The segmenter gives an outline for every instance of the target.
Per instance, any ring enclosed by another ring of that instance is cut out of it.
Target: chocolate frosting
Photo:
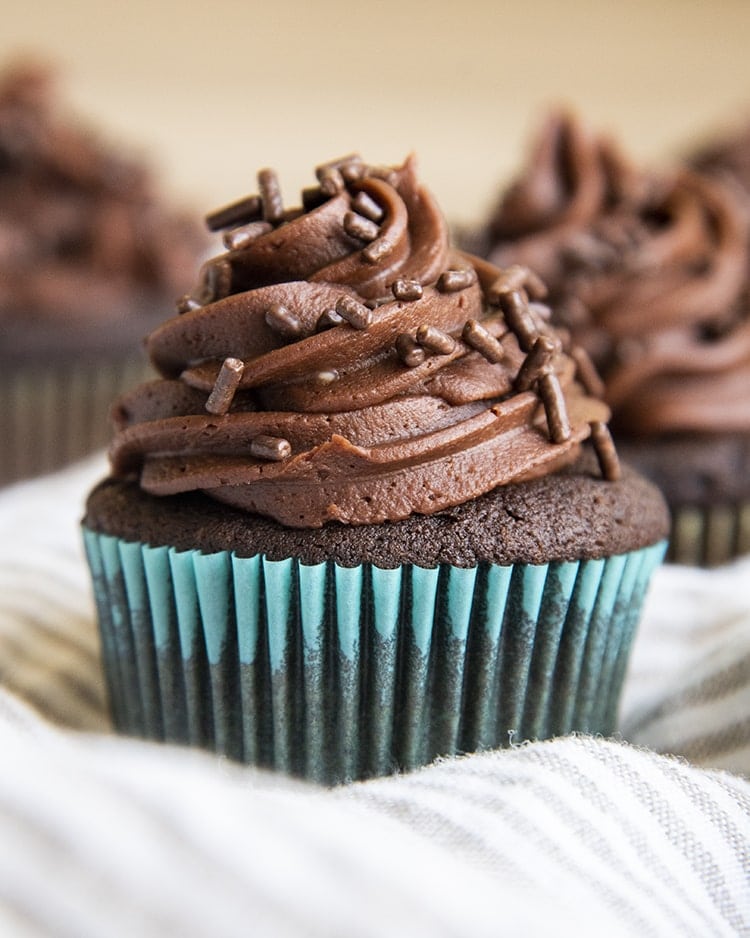
[[[603,376],[615,427],[632,436],[675,433],[750,431],[750,297],[748,293],[748,218],[730,189],[717,180],[682,168],[660,174],[634,170],[609,141],[593,135],[570,114],[553,114],[543,128],[526,169],[504,195],[489,226],[492,244],[489,256],[495,263],[526,263],[546,278],[555,314],[591,355]]]
[[[445,223],[431,195],[418,182],[413,158],[396,168],[372,168],[353,155],[316,168],[319,185],[303,193],[304,208],[285,210],[275,174],[265,169],[258,174],[259,193],[209,215],[209,227],[225,229],[226,253],[204,264],[198,288],[180,302],[181,313],[150,334],[146,346],[161,379],[138,388],[119,400],[114,412],[117,430],[111,453],[114,476],[138,475],[143,490],[160,496],[200,489],[221,502],[273,518],[289,527],[317,527],[329,521],[363,524],[393,521],[458,505],[500,485],[545,475],[577,458],[582,441],[592,435],[604,475],[617,477],[617,462],[605,425],[609,409],[592,394],[591,368],[549,323],[549,309],[539,302],[544,286],[522,267],[506,271],[450,248]]]
[[[746,199],[746,210],[750,211],[750,116],[746,115],[744,122],[737,127],[707,141],[688,156],[688,162],[698,171],[718,176],[735,185]]]
[[[29,330],[42,341],[44,353],[54,354],[74,330],[78,347],[88,348],[92,330],[102,327],[90,346],[113,344],[113,333],[123,332],[119,321],[126,316],[136,320],[136,331],[129,335],[129,344],[155,323],[147,314],[185,290],[198,259],[206,250],[207,238],[190,215],[165,210],[156,197],[154,181],[143,161],[124,156],[117,146],[106,143],[65,113],[57,95],[53,71],[47,66],[25,61],[7,69],[0,82],[0,348],[20,355]]]

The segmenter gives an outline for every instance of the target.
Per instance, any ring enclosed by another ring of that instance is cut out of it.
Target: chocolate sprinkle
[[[482,354],[490,363],[500,363],[505,357],[505,351],[501,343],[483,326],[477,320],[469,319],[465,324],[461,334],[464,342]]]
[[[460,270],[448,270],[443,272],[438,279],[437,283],[437,287],[442,293],[457,292],[465,289],[475,282],[477,276],[472,269],[464,269]]]
[[[500,296],[510,293],[525,290],[529,296],[535,299],[543,298],[547,293],[546,285],[534,271],[522,265],[513,265],[503,270],[499,277],[491,284],[490,291],[491,302],[496,302]]]
[[[311,211],[328,201],[329,197],[322,190],[319,186],[308,187],[303,189],[301,194],[303,207],[305,211]]]
[[[551,372],[545,372],[538,379],[538,391],[545,409],[550,439],[555,443],[563,443],[570,438],[571,430],[564,397],[557,375]]]
[[[234,228],[225,232],[223,236],[223,242],[226,248],[231,251],[240,250],[247,247],[255,240],[262,235],[272,231],[273,227],[270,223],[262,221],[255,221],[238,228]]]
[[[183,314],[191,311],[195,309],[201,308],[201,303],[191,295],[187,294],[180,297],[176,302],[176,309],[179,314]]]
[[[346,232],[350,237],[364,241],[370,242],[376,239],[379,233],[379,226],[372,221],[354,212],[348,212],[344,215],[343,222],[343,226]]]
[[[358,213],[375,222],[380,222],[383,218],[385,213],[378,203],[365,191],[359,191],[352,201],[352,206]]]
[[[439,329],[428,324],[421,324],[417,330],[416,337],[417,342],[423,347],[438,354],[450,354],[456,349],[456,342],[451,336]]]
[[[346,184],[350,184],[355,182],[362,178],[365,174],[365,165],[361,162],[357,162],[353,157],[351,160],[342,164],[339,170]]]
[[[232,227],[261,219],[263,210],[260,196],[252,195],[243,199],[227,205],[208,214],[205,219],[207,227],[213,232],[228,227]]]
[[[337,186],[341,182],[340,188],[335,192],[331,192],[330,195],[338,194],[344,188],[344,184],[353,182],[359,179],[364,175],[365,167],[361,157],[357,153],[353,153],[318,165],[315,170],[317,178],[322,182],[322,177],[333,179]]]
[[[333,197],[337,195],[343,191],[345,187],[345,181],[339,169],[333,166],[326,166],[316,170],[321,190],[326,196]]]
[[[423,296],[423,288],[419,281],[399,279],[394,282],[391,288],[394,298],[401,301],[415,301],[419,299]]]
[[[293,338],[299,337],[302,332],[302,325],[300,319],[281,304],[275,303],[270,306],[266,311],[265,316],[265,321],[270,328],[286,337]]]
[[[259,435],[250,443],[250,452],[253,457],[260,459],[271,461],[282,461],[291,455],[291,446],[288,440],[270,435]]]
[[[396,172],[391,167],[385,166],[371,166],[368,170],[368,175],[384,181],[391,186],[395,188],[398,182],[398,177]]]
[[[353,327],[360,330],[365,329],[372,323],[372,311],[352,297],[348,295],[341,296],[336,304],[335,311]]]
[[[515,389],[520,392],[528,391],[533,385],[548,368],[555,351],[555,344],[549,336],[539,336],[521,366],[514,383]]]
[[[611,435],[606,423],[597,421],[590,424],[592,441],[603,478],[608,481],[617,481],[621,475],[621,467],[615,446]]]
[[[337,313],[335,309],[326,309],[318,319],[316,325],[316,330],[321,331],[342,324],[345,320]]]
[[[202,306],[227,296],[231,293],[232,279],[232,270],[231,263],[225,258],[217,258],[205,264],[202,271],[203,279],[197,299]]]
[[[393,251],[394,247],[393,243],[386,238],[378,238],[362,250],[362,255],[369,263],[377,263]]]
[[[263,211],[263,220],[272,223],[278,223],[283,219],[284,211],[282,196],[277,174],[274,170],[266,168],[259,171],[258,176],[258,183]]]
[[[574,346],[570,349],[569,354],[574,361],[576,366],[576,376],[588,394],[603,399],[605,394],[605,386],[596,369],[587,351],[582,346]]]
[[[210,414],[223,415],[228,412],[242,377],[244,369],[244,364],[242,360],[228,356],[224,361],[218,374],[213,388],[205,404],[205,408]]]
[[[401,361],[410,368],[415,367],[423,363],[426,357],[425,349],[415,342],[411,336],[405,333],[402,333],[397,336],[395,347]]]
[[[528,308],[527,303],[520,291],[513,291],[501,297],[501,303],[507,323],[514,333],[522,350],[526,352],[530,351],[537,337],[538,332]]]
[[[536,301],[528,302],[528,308],[534,317],[537,317],[543,321],[546,322],[550,321],[552,316],[552,311],[549,305]]]
[[[525,284],[526,292],[532,300],[537,300],[545,298],[548,293],[547,286],[540,276],[532,269],[526,268],[526,279]]]

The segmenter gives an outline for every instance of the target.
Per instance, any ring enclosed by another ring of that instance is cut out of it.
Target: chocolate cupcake
[[[10,68],[0,80],[0,386],[3,406],[0,416],[0,484],[49,471],[105,445],[110,435],[108,409],[113,396],[147,375],[148,362],[140,347],[143,335],[157,324],[179,293],[184,293],[207,240],[197,224],[187,216],[165,211],[156,198],[152,179],[141,162],[126,158],[114,147],[105,144],[63,112],[49,68],[28,63]]]
[[[603,378],[605,399],[612,409],[612,428],[621,454],[663,488],[674,517],[669,557],[679,562],[714,566],[750,549],[750,314],[748,213],[735,191],[718,179],[680,167],[659,173],[635,170],[610,141],[594,135],[571,115],[553,114],[547,122],[520,177],[505,191],[485,231],[484,251],[496,264],[528,264],[546,280],[556,323],[565,327],[590,354]]]
[[[317,167],[318,185],[303,192],[303,208],[286,209],[273,171],[258,173],[259,193],[208,216],[211,228],[224,228],[227,253],[207,263],[185,311],[150,334],[146,347],[161,378],[119,398],[110,476],[89,497],[83,530],[93,576],[115,724],[124,732],[204,746],[235,758],[331,783],[413,768],[437,757],[577,730],[611,732],[625,663],[649,575],[663,553],[668,514],[656,488],[620,465],[606,427],[608,409],[591,391],[591,363],[550,325],[541,282],[527,271],[505,271],[450,248],[443,218],[429,193],[418,183],[413,159],[398,168],[374,168],[354,156]]]
[[[688,155],[688,163],[699,172],[720,177],[724,181],[735,186],[748,200],[748,206],[750,210],[750,117],[746,116],[746,120],[732,129],[728,129],[723,133],[714,135]]]

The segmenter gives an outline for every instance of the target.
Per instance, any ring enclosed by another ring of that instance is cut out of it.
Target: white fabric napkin
[[[572,737],[442,762],[412,774],[324,790],[198,753],[114,737],[107,716],[90,588],[77,530],[85,493],[107,469],[101,455],[60,474],[2,490],[0,503],[0,935],[141,936],[478,936],[491,935],[734,936],[750,934],[750,701],[750,556],[713,572],[669,566],[658,571],[649,595],[624,693],[620,740]]]

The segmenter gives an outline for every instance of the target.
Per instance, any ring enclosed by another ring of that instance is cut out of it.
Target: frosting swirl
[[[630,435],[750,430],[750,297],[748,293],[748,231],[744,212],[720,181],[685,169],[659,175],[634,172],[608,142],[594,137],[570,115],[553,115],[543,130],[526,169],[501,202],[490,227],[494,245],[488,256],[497,263],[526,263],[538,270],[545,278],[559,319],[587,349],[603,376],[615,426]]]
[[[180,302],[181,315],[167,321],[147,339],[148,352],[162,379],[137,388],[117,402],[111,458],[115,475],[140,474],[140,486],[157,496],[198,489],[219,500],[273,518],[289,527],[317,527],[332,520],[356,524],[396,520],[457,505],[503,484],[545,474],[576,459],[582,440],[593,436],[604,474],[616,478],[618,464],[605,427],[609,409],[584,388],[594,382],[585,357],[568,346],[549,323],[549,310],[538,301],[544,287],[522,267],[506,271],[450,248],[444,220],[431,195],[418,183],[413,158],[399,168],[373,169],[354,155],[317,168],[320,185],[303,193],[303,208],[285,210],[275,174],[265,169],[258,176],[260,193],[209,215],[209,227],[225,229],[226,253],[205,263],[197,290]]]
[[[750,119],[746,116],[744,122],[732,130],[727,130],[723,135],[707,141],[700,147],[688,156],[688,162],[692,167],[700,172],[718,176],[736,186],[739,195],[747,200],[750,195]],[[750,212],[750,204],[746,200],[745,209]]]

